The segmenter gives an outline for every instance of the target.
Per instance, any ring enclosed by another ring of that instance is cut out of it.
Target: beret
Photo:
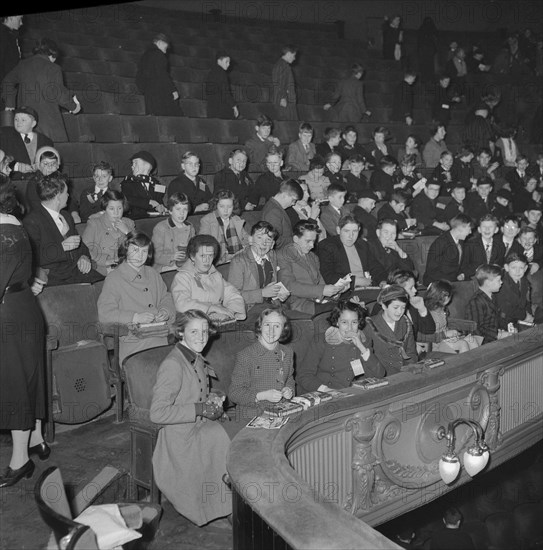
[[[140,151],[131,156],[130,159],[132,161],[136,159],[140,159],[145,161],[147,162],[152,166],[153,170],[156,169],[156,161],[152,154],[146,151]]]
[[[377,302],[380,304],[399,298],[404,298],[408,299],[408,295],[406,290],[402,286],[395,284],[386,286],[382,289],[377,298]]]

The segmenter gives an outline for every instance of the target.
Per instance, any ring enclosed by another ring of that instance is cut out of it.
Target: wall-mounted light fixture
[[[437,427],[436,436],[438,440],[445,438],[447,439],[447,451],[442,457],[439,462],[439,470],[442,480],[448,484],[452,483],[459,475],[461,466],[460,461],[455,452],[455,445],[456,441],[455,430],[458,425],[465,424],[471,428],[476,438],[475,444],[469,447],[463,456],[463,464],[468,474],[472,477],[476,475],[486,467],[489,459],[489,450],[484,440],[483,430],[480,424],[475,421],[460,418],[448,424],[447,430],[444,426]]]

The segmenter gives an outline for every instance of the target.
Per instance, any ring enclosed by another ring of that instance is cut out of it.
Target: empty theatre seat
[[[162,138],[156,116],[126,115],[120,117],[121,123],[121,137],[122,142],[147,143],[166,141],[173,141]]]
[[[184,113],[186,117],[191,117],[202,118],[206,116],[206,105],[203,100],[189,99],[180,99],[179,102]]]
[[[199,121],[204,121],[207,119],[198,119],[183,117],[170,117],[162,116],[157,118],[158,132],[164,141],[175,141],[179,143],[205,143],[213,141],[212,136],[208,136],[207,132],[198,126]]]
[[[88,143],[57,143],[56,147],[60,153],[62,172],[68,175],[69,178],[88,177],[91,173],[92,167],[94,163],[92,144]]]

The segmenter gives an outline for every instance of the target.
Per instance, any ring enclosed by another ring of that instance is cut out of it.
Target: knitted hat
[[[408,295],[405,289],[399,285],[395,284],[386,286],[382,289],[377,298],[377,303],[382,304],[398,298],[404,298],[408,299]]]

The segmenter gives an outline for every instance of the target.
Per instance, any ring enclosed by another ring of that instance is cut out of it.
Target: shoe
[[[8,487],[14,485],[18,482],[23,478],[30,479],[33,475],[35,468],[35,464],[30,458],[21,468],[14,470],[8,466],[4,473],[0,478],[0,488]]]
[[[44,442],[33,446],[28,449],[29,454],[35,454],[43,461],[48,459],[51,453],[51,448]]]

